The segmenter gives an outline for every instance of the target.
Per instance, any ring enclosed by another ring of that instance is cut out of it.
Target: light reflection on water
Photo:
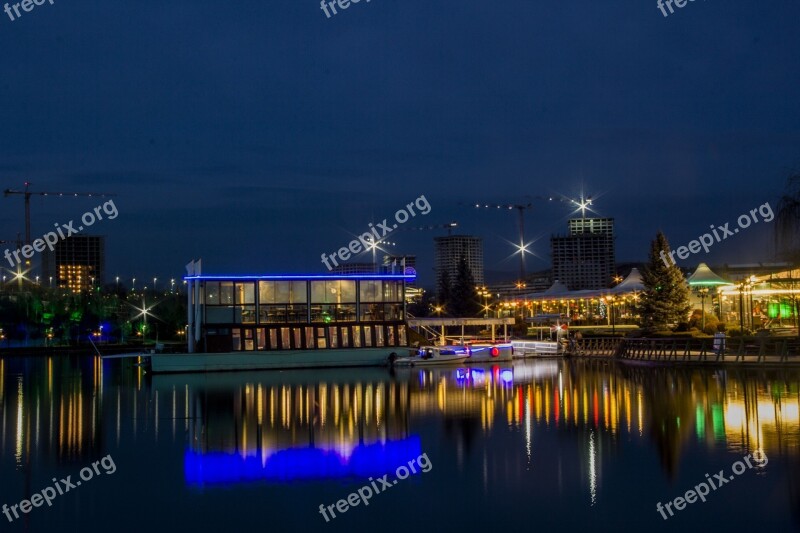
[[[13,450],[13,469],[28,476],[35,470],[45,479],[57,468],[79,468],[107,454],[160,449],[151,469],[182,468],[181,485],[210,486],[221,483],[233,486],[316,482],[359,483],[361,478],[388,470],[390,462],[430,451],[433,463],[476,482],[484,498],[500,489],[529,490],[533,478],[563,497],[601,508],[619,492],[620,473],[609,474],[617,462],[622,465],[632,446],[657,455],[657,465],[639,466],[660,483],[673,483],[681,477],[679,465],[700,452],[719,459],[761,450],[773,461],[795,466],[800,452],[800,380],[795,370],[685,369],[627,367],[601,362],[551,360],[458,368],[378,369],[172,375],[149,376],[129,361],[103,361],[97,357],[64,359],[46,358],[0,360],[0,388],[2,472],[7,473],[7,451]],[[26,482],[25,486],[6,485],[2,492],[6,502],[21,500],[37,485]],[[685,473],[688,479],[697,478],[703,466]],[[796,479],[788,490],[797,505]],[[138,490],[160,490],[148,483]],[[175,483],[163,490],[180,490]]]

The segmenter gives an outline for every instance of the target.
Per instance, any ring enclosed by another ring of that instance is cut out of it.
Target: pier
[[[689,339],[669,338],[658,339],[652,338],[588,338],[579,342],[577,356],[592,358],[596,357],[613,359],[623,361],[663,364],[674,363],[697,364],[713,364],[728,363],[748,365],[800,365],[800,339],[792,338],[727,338],[724,350],[714,351],[713,338],[701,339],[693,338]]]

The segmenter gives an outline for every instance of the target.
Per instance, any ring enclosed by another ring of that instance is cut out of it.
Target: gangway
[[[461,338],[464,339],[464,326],[489,326],[491,329],[491,342],[496,342],[496,327],[503,325],[503,342],[508,342],[508,325],[514,326],[515,322],[515,318],[446,318],[436,317],[434,318],[408,318],[407,322],[410,327],[419,328],[432,333],[440,338],[440,344],[445,346],[447,337],[446,332],[446,327],[461,326]],[[439,328],[440,332],[434,332],[431,328]]]

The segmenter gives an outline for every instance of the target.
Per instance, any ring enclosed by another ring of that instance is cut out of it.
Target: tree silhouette
[[[452,301],[450,306],[453,316],[460,317],[473,317],[477,315],[480,309],[475,286],[474,278],[465,256],[462,254],[459,259],[456,279],[452,291]]]
[[[645,288],[640,300],[639,309],[645,329],[654,330],[666,328],[668,324],[687,321],[690,308],[688,297],[689,293],[685,278],[678,267],[673,263],[666,264],[662,257],[666,257],[669,262],[669,244],[662,232],[658,232],[656,239],[651,242],[651,248],[649,254],[649,262],[645,268],[642,277]]]
[[[800,172],[796,172],[788,177],[784,193],[778,203],[774,231],[776,250],[777,255],[783,259],[791,262],[794,266],[800,263]],[[787,298],[791,303],[795,326],[799,326],[800,314],[800,298],[795,292],[789,292]],[[776,284],[780,287],[792,291],[796,288],[794,268],[787,279],[781,280]],[[798,327],[798,338],[800,338],[800,327]]]

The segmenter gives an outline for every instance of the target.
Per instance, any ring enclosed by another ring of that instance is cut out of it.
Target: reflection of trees
[[[471,450],[474,440],[481,430],[481,423],[479,417],[475,416],[459,416],[457,417],[445,417],[443,422],[445,435],[448,438],[456,442],[463,444],[464,451],[468,455]]]
[[[800,461],[796,457],[790,455],[788,459],[788,467],[790,472],[788,476],[789,482],[789,505],[792,510],[792,515],[795,525],[798,526],[798,530],[800,530]]]
[[[690,371],[676,368],[636,368],[624,367],[622,373],[631,381],[641,385],[645,396],[645,405],[649,407],[648,414],[650,419],[649,432],[658,452],[661,465],[671,479],[675,479],[683,445],[690,439],[695,423],[695,409],[693,403],[692,381]]]

